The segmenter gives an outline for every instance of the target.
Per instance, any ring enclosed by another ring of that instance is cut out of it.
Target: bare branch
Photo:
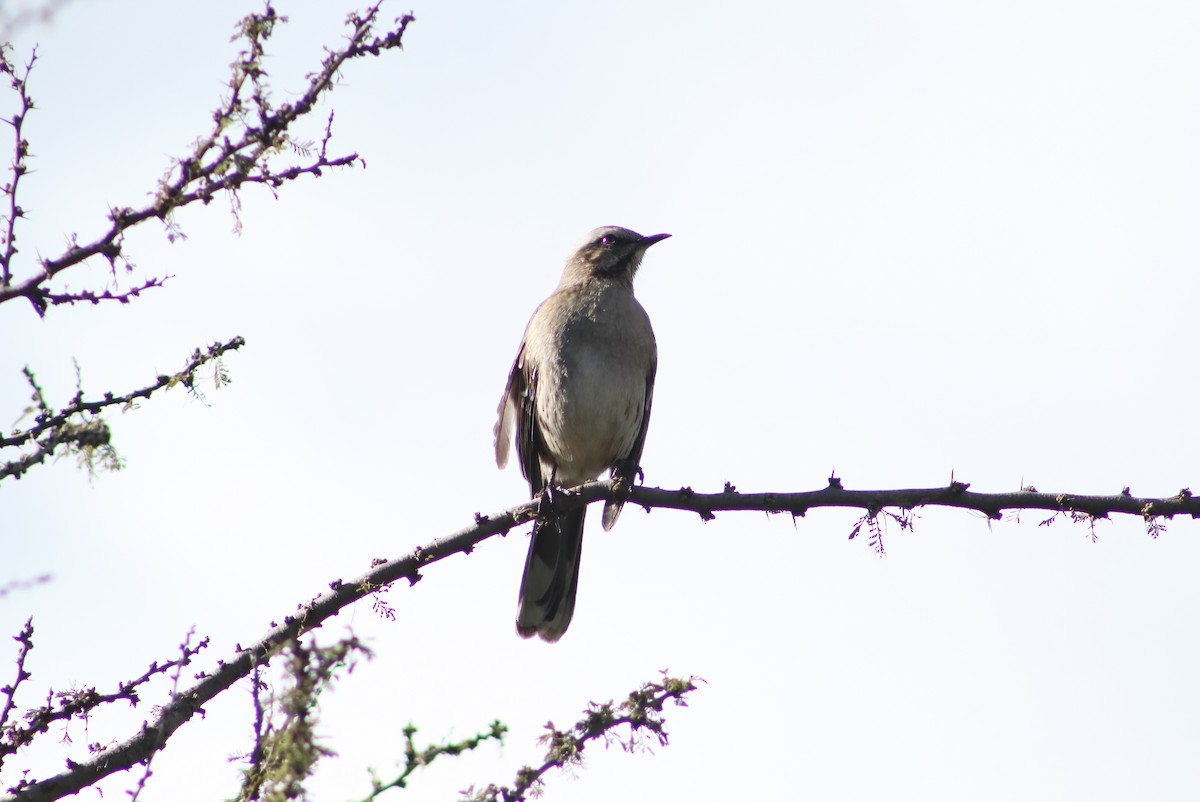
[[[103,705],[124,701],[133,706],[140,702],[139,689],[156,676],[163,675],[174,669],[177,683],[182,668],[191,664],[192,658],[209,645],[207,636],[194,646],[190,644],[191,632],[181,647],[181,657],[163,663],[153,662],[141,676],[129,681],[120,683],[115,691],[102,694],[94,687],[52,693],[44,706],[25,711],[23,724],[14,724],[0,730],[0,762],[34,741],[39,734],[46,732],[54,722],[86,717]],[[23,644],[18,660],[19,675],[23,672],[25,680],[30,677],[23,669],[24,658],[32,646],[32,627],[29,623],[21,634],[29,636],[24,640],[17,638]],[[5,708],[5,717],[16,690],[15,684],[10,692],[8,688],[0,689],[8,698]]]
[[[151,670],[135,683],[143,682],[155,673],[160,673],[167,668],[173,667],[172,678],[172,686],[170,694],[172,699],[177,695],[182,671],[184,667],[190,664],[191,658],[208,644],[207,637],[195,648],[191,647],[191,641],[196,632],[193,626],[187,633],[183,642],[180,646],[181,656],[178,660],[172,661],[161,668],[156,665],[151,665]],[[130,798],[128,802],[136,802],[152,774],[152,762],[155,751],[142,762],[143,770],[133,790],[128,792]],[[122,686],[122,690],[126,690],[130,686]]]
[[[1200,518],[1200,501],[1186,488],[1169,498],[1136,498],[1126,489],[1118,495],[1100,496],[1059,493],[1042,493],[1031,487],[1009,493],[981,493],[968,491],[969,484],[956,481],[945,487],[916,489],[876,490],[846,490],[838,477],[831,477],[827,488],[809,492],[738,493],[733,485],[727,484],[724,493],[699,494],[687,487],[672,491],[658,488],[635,487],[630,490],[629,500],[646,508],[667,508],[695,512],[707,521],[721,511],[757,511],[802,516],[810,509],[825,507],[864,508],[872,517],[886,507],[908,510],[926,506],[940,506],[974,510],[998,520],[1004,510],[1034,509],[1076,513],[1102,519],[1114,514],[1172,518],[1175,514]],[[604,498],[610,491],[607,482],[596,482],[581,486],[556,504],[565,511]]]
[[[14,707],[16,694],[21,684],[31,678],[31,674],[25,669],[25,661],[33,647],[32,634],[33,636],[32,618],[29,618],[19,634],[13,637],[20,645],[17,660],[17,674],[13,683],[0,689],[0,695],[4,695],[4,704],[0,712],[0,745],[7,741],[8,735],[8,718]],[[5,753],[0,749],[0,765],[2,765]]]
[[[96,294],[52,292],[44,285],[64,271],[99,256],[107,260],[115,279],[119,263],[127,271],[132,268],[122,251],[125,232],[151,218],[164,221],[172,238],[179,233],[173,222],[175,211],[199,201],[207,205],[217,194],[228,193],[236,201],[236,193],[245,185],[264,185],[273,192],[281,186],[304,175],[321,176],[324,169],[349,166],[362,161],[357,152],[330,158],[331,116],[316,156],[304,148],[292,148],[293,152],[307,152],[308,162],[277,170],[270,165],[273,156],[289,151],[291,126],[313,110],[349,60],[399,48],[412,15],[404,15],[388,33],[377,37],[372,30],[380,11],[378,2],[361,15],[353,14],[346,20],[351,31],[341,48],[328,50],[319,70],[310,76],[308,87],[293,104],[272,105],[263,62],[265,43],[278,23],[287,21],[268,4],[263,13],[248,15],[238,26],[245,47],[233,64],[228,93],[212,116],[213,129],[194,144],[190,153],[178,159],[161,180],[154,200],[141,208],[112,208],[107,230],[89,244],[73,243],[58,257],[41,259],[39,269],[22,281],[15,280],[12,264],[15,219],[23,214],[16,202],[16,179],[25,172],[24,161],[29,146],[21,139],[19,125],[24,118],[24,111],[12,120],[18,132],[12,179],[6,191],[10,198],[9,233],[0,261],[0,303],[21,297],[27,298],[41,316],[50,305],[110,298],[127,301],[144,289],[161,284],[162,279],[152,278],[133,290],[111,290]],[[0,68],[13,76],[13,87],[24,101],[27,72],[18,76],[6,60]]]
[[[685,696],[696,689],[697,677],[671,678],[664,670],[662,682],[646,682],[617,707],[611,702],[600,704],[590,703],[584,712],[585,716],[568,730],[559,730],[551,723],[546,725],[547,733],[539,740],[548,747],[545,759],[537,768],[526,766],[518,770],[513,787],[490,785],[482,789],[469,788],[462,793],[465,802],[520,802],[531,796],[539,796],[544,788],[544,774],[555,768],[572,768],[582,766],[584,750],[591,741],[602,738],[607,746],[617,742],[625,752],[649,751],[644,738],[648,732],[661,747],[669,743],[662,711],[667,702],[672,701],[678,706],[686,706]],[[618,738],[616,730],[628,726],[628,738]]]
[[[54,777],[24,785],[15,799],[37,802],[62,798],[145,759],[207,703],[251,672],[290,641],[318,627],[347,606],[402,578],[414,586],[422,577],[420,569],[458,553],[469,554],[478,543],[529,522],[539,514],[554,514],[621,495],[648,509],[657,507],[693,511],[708,520],[718,511],[749,510],[801,515],[816,507],[844,507],[864,509],[875,515],[886,507],[946,506],[977,510],[995,518],[1005,509],[1038,509],[1081,512],[1098,518],[1111,513],[1170,517],[1181,513],[1200,518],[1200,502],[1186,490],[1168,499],[1145,499],[1123,494],[1109,497],[1039,493],[1032,489],[1000,494],[969,493],[965,483],[957,482],[945,488],[880,491],[849,491],[842,488],[840,480],[831,479],[829,488],[811,492],[740,494],[730,484],[719,494],[698,494],[688,488],[673,491],[647,487],[615,488],[610,481],[591,482],[567,492],[558,493],[550,503],[538,498],[493,516],[477,514],[474,525],[391,560],[376,560],[370,571],[348,582],[338,579],[330,582],[330,591],[299,606],[297,613],[286,617],[257,643],[242,649],[230,661],[219,661],[216,672],[198,675],[199,682],[182,692],[137,734]]]
[[[22,73],[12,62],[9,56],[10,46],[6,38],[0,47],[0,73],[9,76],[11,89],[17,94],[20,110],[9,120],[4,120],[13,128],[14,144],[14,153],[10,169],[10,181],[1,189],[8,200],[8,211],[2,218],[4,226],[0,241],[0,292],[10,285],[12,277],[12,260],[17,252],[15,230],[17,219],[24,216],[24,212],[17,203],[18,186],[21,178],[28,170],[26,159],[29,154],[29,143],[23,138],[23,124],[28,114],[35,106],[28,93],[27,84],[29,73],[38,58],[35,47]]]
[[[84,450],[109,447],[110,430],[98,413],[112,407],[131,408],[137,399],[148,399],[154,392],[181,384],[196,393],[196,371],[210,362],[218,365],[218,382],[224,378],[220,370],[220,359],[225,353],[241,348],[246,341],[240,336],[223,343],[215,343],[203,351],[196,348],[182,370],[170,375],[161,375],[153,382],[139,389],[117,396],[107,392],[100,400],[85,400],[81,388],[65,407],[56,411],[49,405],[32,372],[26,367],[25,375],[33,390],[33,403],[26,413],[35,415],[33,425],[0,438],[0,449],[32,446],[32,450],[16,459],[0,464],[0,480],[13,476],[18,478],[34,466],[43,462],[62,446]]]
[[[98,304],[103,301],[117,301],[122,304],[127,304],[133,299],[139,297],[142,292],[147,289],[162,287],[172,276],[168,276],[161,278],[150,278],[145,280],[137,286],[121,291],[117,291],[109,289],[98,292],[89,290],[75,292],[65,291],[61,293],[46,291],[40,296],[51,305],[73,304],[79,302],[89,302],[94,305]]]
[[[454,535],[439,539],[407,556],[377,563],[369,572],[349,582],[333,580],[330,591],[300,606],[296,615],[287,616],[258,642],[237,652],[230,661],[219,661],[216,672],[198,675],[199,681],[179,694],[136,734],[124,741],[94,754],[85,762],[71,764],[66,771],[44,780],[22,783],[7,800],[29,802],[58,799],[75,793],[116,772],[126,770],[145,759],[164,743],[211,700],[228,689],[289,642],[314,629],[352,603],[371,594],[378,588],[405,577],[413,585],[420,579],[419,568],[459,552],[469,553],[476,543],[533,519],[538,505],[533,501],[490,519],[479,515],[476,525]]]

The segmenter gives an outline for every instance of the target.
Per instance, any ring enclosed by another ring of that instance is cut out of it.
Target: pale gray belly
[[[641,355],[621,352],[612,348],[593,348],[579,351],[570,364],[559,363],[539,377],[538,410],[545,444],[554,464],[558,484],[571,485],[594,479],[630,453],[641,426],[649,366]]]

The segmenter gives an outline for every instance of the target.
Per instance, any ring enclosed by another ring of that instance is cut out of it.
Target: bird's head
[[[615,226],[604,226],[591,231],[579,244],[567,263],[563,281],[580,281],[593,276],[623,281],[631,283],[646,250],[655,243],[667,238],[670,234],[643,236],[631,230]]]

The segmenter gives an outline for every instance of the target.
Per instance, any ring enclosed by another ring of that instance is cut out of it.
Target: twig
[[[207,636],[193,647],[186,641],[182,646],[182,655],[177,659],[162,663],[154,662],[140,677],[119,684],[116,692],[100,693],[95,687],[52,693],[44,706],[25,711],[23,715],[25,724],[10,726],[0,743],[0,763],[7,756],[32,743],[38,734],[48,731],[52,723],[89,715],[102,705],[126,700],[132,707],[140,701],[139,689],[155,676],[164,675],[172,669],[176,669],[176,680],[180,668],[191,664],[192,658],[209,645]],[[20,671],[27,651],[33,646],[30,641],[28,648],[23,648],[18,664]],[[28,624],[30,636],[33,629]],[[53,703],[56,699],[58,704],[57,709]],[[8,694],[10,702],[13,694]]]
[[[583,764],[583,753],[590,742],[602,737],[609,746],[616,740],[626,752],[648,750],[643,737],[646,731],[663,747],[669,742],[662,710],[669,700],[680,706],[686,706],[685,696],[696,689],[697,677],[672,678],[664,671],[661,683],[648,682],[635,691],[618,707],[612,702],[602,704],[590,703],[585,711],[585,716],[568,730],[559,730],[551,723],[546,725],[547,733],[539,740],[548,746],[546,757],[539,767],[526,766],[518,770],[513,787],[490,785],[482,789],[467,788],[462,798],[468,802],[520,802],[543,791],[545,774],[555,768],[577,767]],[[618,740],[615,731],[621,727],[629,727],[629,738]]]
[[[16,694],[21,684],[33,676],[25,668],[25,661],[33,647],[32,634],[33,636],[32,618],[29,618],[19,634],[13,637],[20,645],[17,660],[17,674],[13,683],[0,689],[0,695],[4,695],[4,704],[0,712],[0,746],[10,739],[6,727],[9,716],[14,707]],[[7,752],[0,749],[0,766]]]
[[[475,749],[487,740],[495,740],[502,743],[508,728],[498,720],[491,723],[488,730],[457,742],[432,744],[418,751],[413,740],[418,728],[410,723],[403,728],[405,761],[403,769],[397,777],[385,783],[372,772],[372,791],[360,802],[371,802],[388,790],[394,788],[407,789],[408,778],[416,771],[429,765],[437,758],[443,755],[455,756]]]
[[[65,291],[60,293],[45,291],[40,296],[51,305],[66,305],[82,302],[86,302],[96,305],[104,301],[116,301],[122,304],[128,304],[133,298],[138,298],[143,291],[164,286],[166,281],[174,276],[166,276],[161,278],[153,277],[145,280],[137,286],[123,291],[107,290],[98,292],[90,290],[74,292]]]
[[[137,399],[146,399],[159,390],[181,384],[194,390],[196,370],[208,363],[219,360],[223,355],[245,346],[245,339],[239,336],[224,343],[215,343],[203,351],[196,348],[182,370],[170,375],[160,375],[153,383],[119,396],[107,392],[101,400],[85,400],[81,389],[62,410],[52,410],[29,368],[25,368],[25,375],[33,390],[34,405],[28,410],[34,414],[34,425],[0,438],[0,449],[18,447],[35,443],[34,450],[16,459],[0,465],[0,480],[13,476],[18,477],[53,454],[60,446],[69,445],[91,448],[108,444],[109,430],[102,420],[93,416],[111,407],[129,408]]]
[[[9,120],[4,120],[13,127],[14,143],[14,156],[10,167],[11,181],[2,188],[8,199],[8,210],[3,218],[5,227],[0,254],[0,289],[6,288],[12,281],[12,260],[17,251],[15,234],[16,220],[25,215],[17,202],[17,192],[21,177],[28,171],[26,158],[29,154],[29,144],[23,137],[23,124],[30,110],[34,109],[34,103],[28,93],[28,76],[37,59],[36,47],[25,65],[23,74],[14,66],[8,55],[9,50],[8,39],[4,39],[5,44],[0,47],[0,74],[8,74],[12,88],[17,94],[21,109]]]
[[[181,659],[173,661],[174,669],[172,676],[172,687],[170,695],[173,700],[177,694],[182,668],[190,663],[190,659],[201,647],[194,650],[190,648],[191,640],[195,634],[195,627],[191,627],[187,633],[181,647]],[[152,774],[151,765],[157,750],[149,755],[143,762],[144,769],[133,790],[129,792],[129,802],[136,802]]]

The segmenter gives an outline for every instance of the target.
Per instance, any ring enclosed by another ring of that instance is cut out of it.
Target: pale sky
[[[0,410],[11,424],[28,399],[19,368],[29,363],[58,404],[71,396],[77,357],[89,392],[125,391],[181,366],[194,347],[243,334],[249,345],[226,361],[234,383],[199,402],[176,390],[111,420],[127,469],[92,482],[67,459],[0,487],[0,583],[50,572],[52,582],[0,599],[0,684],[11,681],[12,635],[32,613],[37,636],[22,708],[73,684],[110,688],[173,654],[190,625],[213,640],[197,667],[207,668],[338,579],[526,500],[518,470],[496,471],[490,445],[495,409],[527,318],[554,286],[573,242],[605,223],[674,236],[649,252],[635,286],[659,338],[659,372],[643,467],[650,486],[786,491],[819,489],[833,470],[855,490],[943,485],[953,476],[977,489],[1169,495],[1200,484],[1195,416],[1200,187],[1200,8],[1166,2],[513,3],[432,1],[415,11],[404,51],[350,65],[333,97],[335,148],[361,153],[368,167],[242,196],[240,237],[224,200],[179,215],[188,240],[171,245],[152,225],[127,243],[139,269],[176,278],[128,307],[55,309],[41,322],[23,302],[0,309]],[[332,637],[350,624],[377,654],[322,700],[322,731],[336,752],[311,783],[314,799],[340,801],[368,793],[367,765],[388,777],[410,719],[426,738],[465,737],[499,717],[512,727],[506,746],[438,764],[412,781],[411,799],[448,799],[470,784],[511,783],[518,766],[540,759],[543,723],[571,724],[588,701],[621,697],[665,668],[707,679],[686,709],[668,711],[671,744],[649,756],[594,750],[579,777],[551,774],[547,799],[1193,800],[1200,788],[1197,616],[1200,523],[1179,519],[1155,542],[1137,519],[1080,528],[1032,512],[997,523],[963,511],[922,510],[915,533],[888,531],[886,560],[847,536],[859,512],[819,510],[800,520],[732,512],[704,525],[693,514],[628,508],[611,533],[589,518],[575,619],[559,644],[521,641],[512,627],[527,538],[518,532],[430,568],[419,586],[391,590],[398,621],[381,621],[364,602],[326,627]],[[256,4],[78,0],[16,41],[18,59],[40,41],[27,134],[36,158],[22,188],[24,262],[100,232],[108,205],[137,205],[208,122],[234,54],[233,24]],[[158,758],[143,800],[214,800],[236,793],[236,767],[225,758],[250,746],[250,700],[243,686],[186,726]],[[353,4],[278,0],[290,23],[272,39],[269,67],[279,101],[298,92]],[[88,742],[127,738],[150,710],[115,711],[69,731],[79,760]],[[65,754],[55,743],[5,768],[55,773]],[[101,265],[66,275],[71,288],[104,286]],[[135,780],[121,775],[103,787],[112,800]],[[298,135],[319,137],[326,111]],[[387,21],[411,7],[385,5]]]

